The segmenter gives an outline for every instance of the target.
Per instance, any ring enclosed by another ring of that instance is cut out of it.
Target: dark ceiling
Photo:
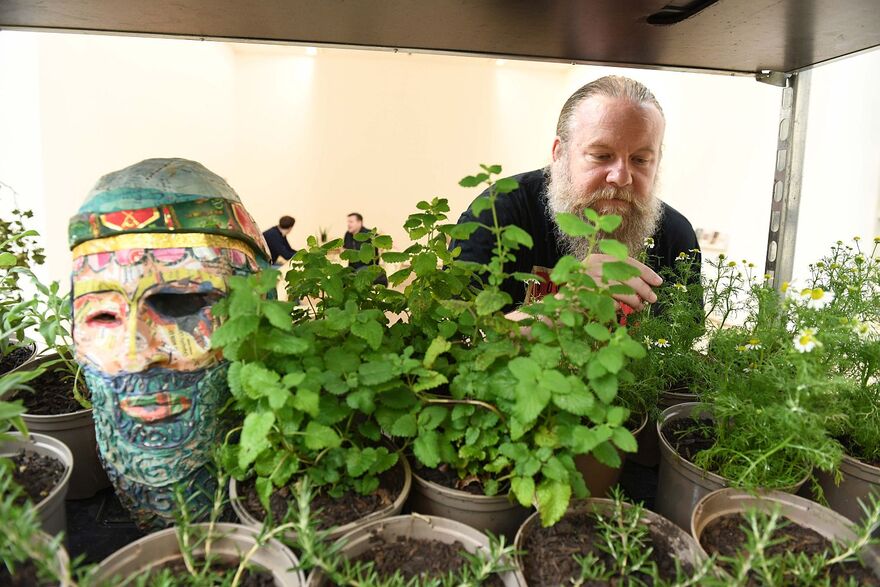
[[[793,71],[880,44],[880,0],[248,0],[0,0],[0,28],[17,28],[253,40],[393,48],[495,55],[568,61],[727,71],[747,73],[762,69]]]

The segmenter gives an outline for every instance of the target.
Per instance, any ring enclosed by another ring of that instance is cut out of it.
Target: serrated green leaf
[[[605,216],[599,216],[594,219],[599,229],[606,233],[610,233],[616,230],[622,222],[622,217],[619,215],[609,215]]]
[[[273,326],[285,331],[290,331],[293,327],[293,323],[291,315],[292,305],[286,302],[270,301],[266,301],[261,306],[261,310],[263,314]]]
[[[535,495],[535,484],[532,477],[524,477],[516,476],[511,479],[511,489],[518,502],[525,508],[531,508],[533,505]]]
[[[615,282],[624,282],[640,275],[639,269],[623,261],[607,262],[602,264],[602,273],[603,279],[606,283]]]
[[[516,400],[512,410],[513,415],[521,422],[527,425],[535,421],[549,402],[551,398],[551,392],[543,386],[533,385],[528,385],[521,382],[517,385],[516,394]]]
[[[583,329],[594,339],[598,341],[603,342],[610,340],[610,333],[606,327],[597,323],[589,323]]]
[[[625,452],[634,453],[638,451],[638,445],[636,439],[630,431],[623,427],[614,429],[612,436],[612,441],[617,447],[619,449]]]
[[[391,380],[395,375],[393,366],[388,361],[374,361],[361,364],[358,371],[361,382],[367,385],[376,385]]]
[[[493,288],[489,288],[481,291],[477,296],[475,302],[477,314],[481,316],[485,316],[501,310],[504,306],[512,301],[508,294],[499,289]]]
[[[510,177],[508,178],[503,178],[496,181],[494,185],[494,189],[495,193],[500,194],[505,194],[509,193],[518,189],[519,185],[517,181],[514,178]]]
[[[629,252],[626,246],[618,241],[610,239],[601,239],[598,244],[600,251],[615,258],[620,261],[626,260],[629,256]]]
[[[439,434],[434,430],[423,430],[416,438],[413,444],[413,454],[423,465],[429,468],[435,468],[440,464],[441,458],[439,446]]]
[[[381,345],[384,334],[384,328],[377,322],[373,320],[369,320],[365,322],[353,322],[351,329],[351,333],[365,340],[372,349],[377,350]]]
[[[448,412],[446,407],[435,405],[433,406],[429,406],[421,410],[418,416],[418,423],[419,427],[425,430],[434,430],[444,421]]]
[[[473,233],[482,226],[477,222],[465,222],[452,226],[448,231],[449,236],[453,239],[460,240],[468,240]]]
[[[573,213],[559,213],[556,217],[557,224],[562,232],[569,236],[582,237],[587,237],[595,235],[597,229]]]
[[[552,398],[553,404],[565,411],[578,416],[587,416],[592,409],[595,403],[595,399],[591,393],[587,390],[582,390],[564,395],[560,394],[554,394]]]
[[[609,442],[605,441],[595,447],[592,451],[592,455],[601,463],[612,468],[619,468],[622,463],[620,455],[617,449]]]
[[[537,503],[537,508],[540,515],[542,526],[547,527],[551,526],[558,522],[564,515],[568,507],[571,496],[571,488],[569,484],[544,478],[536,489]]]
[[[309,344],[303,339],[295,335],[273,327],[274,328],[261,330],[257,339],[259,348],[267,350],[275,353],[287,355],[295,355],[304,353],[309,348]]]
[[[308,449],[313,450],[320,450],[326,448],[335,448],[341,445],[341,439],[336,431],[332,428],[314,421],[310,421],[307,425],[305,431],[305,444]]]
[[[238,454],[238,464],[241,469],[246,469],[257,457],[261,452],[269,447],[268,435],[275,421],[275,415],[271,412],[250,412],[244,420],[239,443],[240,447]]]
[[[531,249],[533,245],[533,240],[530,234],[518,226],[513,224],[512,224],[505,227],[502,237],[506,244],[512,245],[510,244],[520,245]]]
[[[255,315],[244,315],[232,318],[221,325],[218,329],[213,332],[211,339],[211,347],[215,349],[224,347],[240,340],[250,335],[255,332],[261,319]]]
[[[423,365],[427,368],[432,368],[435,361],[440,355],[450,350],[452,346],[450,342],[439,336],[432,340],[428,348],[425,353],[425,356],[423,360]]]
[[[417,419],[415,414],[406,414],[395,421],[389,432],[392,436],[403,437],[411,437],[416,435],[417,429]]]
[[[320,411],[320,397],[318,393],[313,390],[305,388],[299,388],[295,393],[293,399],[293,405],[296,409],[306,413],[314,417],[318,415]]]
[[[528,384],[536,383],[538,379],[542,374],[542,370],[536,361],[529,357],[517,357],[508,362],[508,368],[519,381]]]
[[[612,374],[607,374],[600,377],[590,380],[591,385],[596,394],[603,403],[607,405],[612,403],[618,392],[618,380],[616,376]]]
[[[595,447],[611,438],[612,432],[607,426],[601,426],[592,428],[582,425],[577,425],[572,428],[571,435],[571,448],[574,454],[583,454],[590,453]]]
[[[569,473],[563,464],[557,457],[553,456],[548,459],[541,468],[541,472],[544,477],[550,479],[568,484]]]
[[[620,348],[625,355],[633,359],[642,359],[648,354],[644,346],[631,338],[626,338],[620,341]]]
[[[607,346],[600,349],[597,353],[596,357],[600,364],[610,373],[618,373],[623,366],[624,358],[622,351],[617,346]]]

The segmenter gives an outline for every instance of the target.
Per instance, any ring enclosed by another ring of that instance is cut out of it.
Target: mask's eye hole
[[[109,311],[102,311],[91,315],[86,318],[86,323],[90,326],[104,327],[111,326],[115,326],[121,323],[121,319],[116,313]]]
[[[145,302],[153,311],[165,317],[172,318],[181,318],[198,314],[204,309],[214,304],[220,298],[216,294],[198,293],[158,293],[149,296]]]

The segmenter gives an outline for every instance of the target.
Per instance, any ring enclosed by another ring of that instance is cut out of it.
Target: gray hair
[[[630,78],[611,75],[597,79],[583,86],[573,93],[564,104],[559,116],[556,132],[563,144],[567,144],[569,137],[575,110],[585,100],[594,96],[600,96],[626,99],[638,104],[650,104],[657,108],[661,115],[665,119],[662,108],[653,93],[643,84]]]

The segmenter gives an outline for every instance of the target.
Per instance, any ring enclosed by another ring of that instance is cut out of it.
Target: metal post
[[[792,277],[801,189],[809,98],[811,71],[805,70],[799,73],[785,74],[774,72],[758,73],[757,81],[783,86],[782,101],[779,120],[777,148],[765,271],[772,278],[774,286],[779,288]]]

